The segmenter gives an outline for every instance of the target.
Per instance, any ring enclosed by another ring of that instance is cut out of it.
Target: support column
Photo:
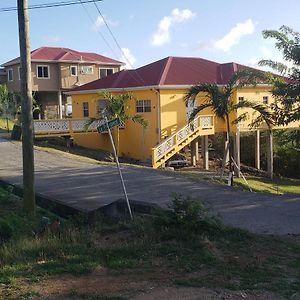
[[[197,141],[193,140],[190,145],[191,147],[191,164],[192,166],[196,166],[196,142]]]
[[[257,130],[255,132],[255,165],[256,169],[260,169],[260,132],[261,131]]]
[[[59,118],[62,119],[62,94],[60,90],[58,92],[58,98],[59,112]]]
[[[203,167],[205,170],[209,170],[209,160],[208,143],[208,136],[206,135],[202,137],[202,147],[201,147],[203,162]]]
[[[267,157],[267,171],[268,175],[272,180],[273,178],[273,137],[272,132],[270,129],[267,133],[268,143],[267,142],[268,146],[267,152],[268,150]]]
[[[238,177],[240,177],[240,132],[238,129],[237,131],[234,138],[234,162],[235,160],[234,169],[235,175]]]
[[[196,162],[198,162],[199,158],[199,137],[195,139],[195,150]]]

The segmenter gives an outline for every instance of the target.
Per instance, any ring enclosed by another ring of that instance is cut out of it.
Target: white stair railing
[[[173,150],[177,148],[189,138],[194,134],[198,133],[199,136],[199,130],[211,129],[214,127],[213,120],[214,120],[212,115],[203,115],[199,116],[189,123],[175,133],[159,144],[153,149],[153,162],[156,162]]]

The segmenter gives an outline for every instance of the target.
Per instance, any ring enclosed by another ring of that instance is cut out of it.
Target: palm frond
[[[261,60],[257,63],[261,66],[266,66],[271,68],[276,71],[278,71],[280,75],[284,76],[286,74],[290,72],[290,68],[289,68],[284,64],[280,62],[278,62],[271,60]]]
[[[191,87],[185,96],[184,99],[186,106],[188,106],[189,101],[192,101],[193,104],[198,94],[202,92],[205,93],[206,93],[210,96],[209,97],[214,95],[218,93],[219,89],[217,85],[216,84],[204,83],[203,84],[195,85]]]
[[[142,115],[136,114],[138,115],[132,116],[134,117],[129,117],[132,121],[139,124],[144,128],[146,129],[147,128],[149,124],[148,120],[145,120]]]
[[[189,117],[189,122],[193,120],[197,114],[206,108],[212,107],[214,106],[210,103],[203,103],[205,104],[201,104],[195,108],[194,109]]]

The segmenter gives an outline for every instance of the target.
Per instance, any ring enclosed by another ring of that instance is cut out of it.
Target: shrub
[[[12,237],[13,233],[13,229],[11,225],[7,220],[1,219],[0,220],[0,240],[2,241],[6,241],[8,240]]]

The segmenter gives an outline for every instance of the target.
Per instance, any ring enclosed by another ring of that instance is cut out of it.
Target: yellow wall
[[[244,88],[240,88],[237,93],[236,97],[236,101],[239,97],[244,97],[245,100],[247,100],[258,103],[263,104],[263,97],[266,96],[268,97],[268,105],[271,105],[275,100],[270,91],[270,87],[256,87],[248,88],[250,87],[246,87]],[[250,108],[248,109],[240,109],[238,112],[238,116],[239,116],[245,112],[248,112],[248,118],[242,122],[240,124],[240,130],[242,130],[246,131],[251,129],[250,125],[251,123],[259,114],[252,109]],[[274,129],[285,129],[298,127],[300,126],[300,122],[293,122],[285,126],[276,126],[272,128]],[[264,129],[267,129],[267,125],[263,124],[258,127]]]
[[[126,156],[141,160],[151,159],[151,150],[157,143],[157,97],[155,92],[150,90],[146,90],[144,91],[136,91],[132,93],[136,100],[151,100],[151,112],[144,113],[140,113],[149,123],[148,127],[145,130],[141,125],[128,120],[125,125],[125,129],[120,129],[120,141],[119,152],[121,156]],[[107,133],[100,134],[98,133],[85,133],[81,134],[76,134],[74,137],[75,144],[95,149],[102,149],[111,151],[111,147],[108,135]],[[83,102],[89,102],[90,117],[97,117],[97,113],[96,108],[98,99],[103,99],[102,97],[96,94],[86,94],[84,95],[72,95],[73,114],[73,118],[83,118]],[[129,100],[125,108],[127,114],[133,116],[137,114],[136,111],[135,100]],[[116,132],[114,132],[114,136],[116,137]]]
[[[121,156],[126,156],[141,160],[145,160],[151,158],[151,149],[157,145],[159,139],[158,134],[158,123],[160,123],[161,135],[159,140],[163,140],[177,131],[187,123],[186,108],[184,100],[187,89],[164,89],[159,91],[159,99],[156,91],[148,89],[148,90],[133,91],[132,94],[138,100],[151,100],[151,112],[142,114],[145,119],[150,123],[148,127],[145,131],[141,126],[130,121],[126,122],[125,129],[120,129],[120,145],[119,152]],[[108,134],[87,133],[76,134],[74,138],[74,142],[79,145],[95,149],[102,149],[111,151],[111,147]],[[72,95],[73,113],[73,118],[83,118],[83,102],[89,102],[90,117],[96,117],[97,113],[96,109],[97,105],[97,101],[101,96],[94,94]],[[233,93],[232,97],[233,103],[237,102],[238,97],[243,97],[247,100],[254,101],[262,103],[263,96],[269,96],[269,104],[274,100],[269,92],[269,88],[254,87],[252,88],[243,88]],[[224,120],[215,118],[214,122],[215,126],[215,132],[226,132],[226,124]],[[136,114],[135,100],[131,100],[125,107],[127,114],[132,116]],[[247,110],[241,110],[237,113],[230,114],[230,123],[231,131],[235,132],[237,127],[231,123],[241,114]],[[248,126],[253,116],[253,110],[248,109],[250,119],[243,122],[240,126],[240,130],[251,130]],[[205,94],[200,94],[195,101],[199,104],[205,102]],[[201,112],[201,115],[213,115],[212,109],[206,109]],[[296,124],[290,124],[289,127],[295,127],[299,126],[299,122]],[[157,106],[160,102],[160,107]]]

